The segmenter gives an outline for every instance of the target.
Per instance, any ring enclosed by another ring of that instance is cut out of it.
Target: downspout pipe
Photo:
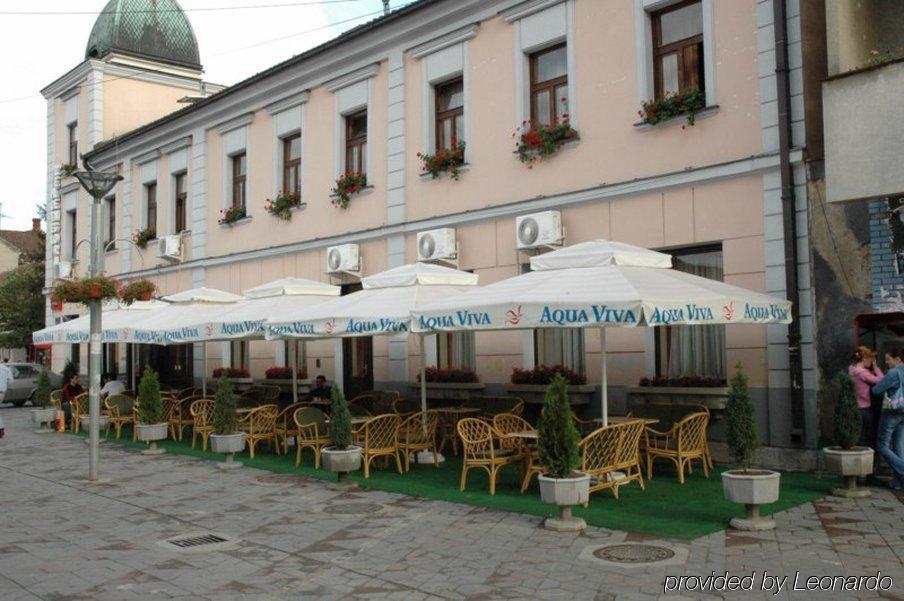
[[[800,325],[796,206],[795,189],[790,154],[792,144],[790,82],[787,37],[786,0],[773,0],[778,123],[780,164],[780,173],[785,261],[785,274],[787,298],[792,301],[791,315],[792,320],[788,327],[788,342],[792,429],[791,436],[793,442],[802,443],[804,434],[804,399]]]

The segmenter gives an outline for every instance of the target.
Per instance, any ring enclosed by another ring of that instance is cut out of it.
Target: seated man
[[[104,384],[100,391],[100,397],[105,398],[112,395],[122,394],[126,388],[124,383],[116,378],[106,373],[102,378]]]
[[[318,375],[315,380],[315,386],[307,395],[305,399],[309,401],[331,401],[331,386],[327,383],[326,378],[322,375]]]
[[[61,407],[64,412],[67,425],[71,423],[73,417],[72,408],[72,401],[79,395],[84,393],[84,389],[80,384],[79,375],[75,374],[63,387],[61,393]]]

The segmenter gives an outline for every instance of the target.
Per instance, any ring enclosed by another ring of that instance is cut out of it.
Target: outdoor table
[[[453,415],[461,415],[466,414],[477,413],[481,411],[481,409],[474,407],[470,407],[460,406],[458,407],[446,407],[430,409],[428,410],[434,412]]]
[[[522,439],[529,442],[532,441],[536,441],[538,438],[538,432],[534,429],[529,430],[518,431],[500,435],[503,437],[516,438]]]
[[[645,418],[626,416],[610,416],[608,419],[608,425],[615,425],[637,420],[641,421],[647,426],[658,423],[659,419],[649,418]],[[593,418],[592,421],[602,424],[603,422],[603,418]]]

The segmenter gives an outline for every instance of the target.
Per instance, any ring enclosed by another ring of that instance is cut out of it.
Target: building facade
[[[108,74],[118,55],[91,58],[48,88],[48,188],[52,203],[59,166],[66,163],[71,120],[77,117],[92,167],[119,171],[124,178],[111,195],[106,270],[111,276],[152,278],[164,295],[203,285],[236,293],[285,275],[336,282],[353,291],[359,277],[418,260],[417,233],[442,228],[454,229],[455,264],[478,274],[485,285],[525,270],[531,253],[519,249],[516,218],[550,210],[559,211],[565,245],[603,237],[673,253],[678,268],[784,298],[791,282],[799,334],[785,326],[740,325],[708,329],[646,328],[610,332],[610,395],[617,409],[625,409],[626,391],[644,377],[694,375],[727,378],[740,363],[750,378],[764,444],[780,447],[817,444],[819,372],[816,359],[806,154],[809,124],[806,118],[801,15],[797,3],[642,0],[420,0],[175,112],[177,98],[199,82],[200,72],[168,74],[166,82],[125,79],[134,89],[108,93]],[[596,332],[494,332],[430,339],[428,362],[475,369],[489,392],[504,392],[514,368],[561,363],[583,373],[598,386],[600,345]],[[417,341],[378,339],[309,342],[303,361],[310,375],[321,373],[348,386],[409,388],[419,367]],[[78,257],[77,241],[87,236],[87,197],[64,178],[56,224],[59,254],[48,259],[48,285],[61,264]],[[213,363],[249,368],[254,377],[285,361],[286,349],[280,342],[208,344]],[[547,159],[526,166],[515,147],[525,127],[566,121],[580,134]],[[702,91],[693,123],[684,115],[650,124],[642,103],[674,92]],[[425,175],[420,154],[453,147],[464,141],[464,163],[458,178]],[[328,274],[327,249],[356,244],[361,263],[341,276]],[[366,186],[343,207],[333,190],[346,172],[366,175]],[[286,221],[268,213],[267,204],[283,192],[297,192],[301,202]],[[198,349],[173,352],[195,379],[203,372]],[[160,93],[138,111],[122,109],[125,98],[145,97],[144,85]],[[124,348],[108,350],[108,369],[127,369],[129,353]],[[155,232],[145,249],[128,242],[141,229]],[[48,322],[61,318],[48,306]]]

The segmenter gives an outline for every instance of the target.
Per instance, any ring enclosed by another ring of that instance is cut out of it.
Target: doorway
[[[373,337],[353,337],[343,339],[342,343],[343,347],[343,377],[344,391],[346,398],[351,399],[364,392],[373,390],[374,386],[373,371]],[[341,292],[343,296],[361,290],[363,286],[359,283],[342,285]]]

